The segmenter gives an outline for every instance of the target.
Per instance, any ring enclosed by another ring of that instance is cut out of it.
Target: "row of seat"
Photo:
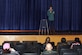
[[[23,41],[22,43],[18,41],[5,41],[1,44],[3,45],[5,43],[10,43],[12,49],[13,47],[17,52],[18,50],[19,54],[23,55],[21,54],[25,53],[37,53],[39,55],[41,52],[42,44],[37,42],[38,41]],[[1,47],[1,49],[2,49],[2,48]]]
[[[40,55],[42,51],[41,47],[42,49],[43,47],[43,45],[42,44],[37,42],[38,41],[24,41],[21,43],[18,41],[4,41],[2,45],[7,42],[9,42],[10,43],[12,48],[13,48],[17,51],[22,55],[28,54],[26,55],[30,54],[34,53],[32,54],[37,53],[35,54]],[[58,46],[57,50],[59,54],[59,55],[63,55],[67,54],[65,55],[70,54],[68,55],[76,54],[81,55],[82,53],[82,45],[78,46],[74,46],[74,49],[71,50],[70,47],[70,45],[67,45],[61,46],[62,45]],[[0,47],[1,50],[3,48],[1,47]]]
[[[66,46],[61,46],[58,53],[60,54],[58,55],[82,55],[82,45],[75,45],[73,49],[70,49],[68,45]]]

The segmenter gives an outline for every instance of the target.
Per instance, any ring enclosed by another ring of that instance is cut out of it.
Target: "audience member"
[[[5,43],[4,42],[3,47],[2,55],[10,54],[14,54],[19,55],[19,53],[12,48],[10,47],[10,43]]]
[[[45,41],[45,45],[46,44],[50,42],[50,37],[47,37]]]
[[[53,44],[55,43],[50,41],[50,37],[47,37],[44,44],[43,45],[43,50],[44,50],[47,43],[50,43],[54,48],[55,45]]]
[[[57,45],[58,46],[68,45],[66,41],[66,38],[61,38],[61,42],[58,42]]]
[[[71,49],[73,49],[73,46],[76,45],[81,45],[81,43],[79,39],[80,38],[75,38],[75,39],[70,48]]]
[[[47,43],[50,43],[50,37],[47,37],[44,44],[43,45],[43,51],[45,48]]]
[[[66,38],[61,38],[61,45],[67,45]]]
[[[68,45],[66,41],[66,38],[61,38],[61,42],[58,42],[57,45],[57,51],[59,51],[60,47],[63,46]]]
[[[52,50],[53,48],[51,44],[49,43],[47,43],[45,49],[46,50],[42,52],[41,55],[44,54],[56,53],[57,55],[57,52]]]

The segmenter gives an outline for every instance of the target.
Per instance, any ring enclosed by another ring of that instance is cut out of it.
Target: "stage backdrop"
[[[55,25],[54,26],[56,31],[67,31],[65,30],[72,31],[82,31],[82,15],[81,17],[82,13],[82,0],[0,0],[0,30],[38,30],[39,28],[40,20],[44,18],[48,19],[47,18],[47,10],[48,10],[50,5],[52,4],[53,8],[55,12],[55,23],[54,21]]]

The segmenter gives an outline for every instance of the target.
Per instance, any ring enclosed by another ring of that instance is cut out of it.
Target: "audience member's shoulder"
[[[45,51],[40,53],[42,54],[40,55],[47,54],[58,54],[57,51]]]
[[[17,51],[11,51],[11,54],[20,55]]]
[[[44,51],[41,53],[48,53],[48,51]]]
[[[57,51],[52,51],[52,53],[57,53]]]
[[[51,51],[54,52],[58,52],[56,51]]]
[[[57,53],[57,51],[43,51],[45,52],[41,52],[46,54],[53,53]]]

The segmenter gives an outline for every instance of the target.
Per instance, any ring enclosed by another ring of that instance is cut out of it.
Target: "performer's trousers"
[[[54,29],[55,25],[54,21],[50,21],[48,22],[49,26],[49,33],[53,35],[55,32],[55,27]]]

